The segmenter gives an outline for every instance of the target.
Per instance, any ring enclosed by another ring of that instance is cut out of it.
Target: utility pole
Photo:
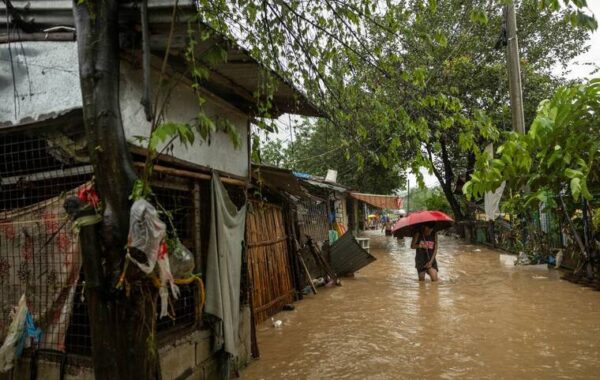
[[[504,16],[506,24],[507,38],[507,55],[509,79],[509,85],[511,108],[512,122],[513,130],[519,133],[525,134],[525,130],[522,89],[519,51],[518,44],[516,15],[514,1],[504,7]]]
[[[411,180],[407,179],[407,199],[406,212],[406,216],[408,216],[410,211],[410,181]]]

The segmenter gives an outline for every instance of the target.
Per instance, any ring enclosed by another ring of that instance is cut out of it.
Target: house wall
[[[51,119],[70,111],[80,109],[82,105],[78,66],[78,56],[75,42],[42,42],[38,41],[9,44],[0,44],[0,61],[9,63],[0,65],[0,127]],[[214,132],[208,141],[202,143],[200,136],[196,133],[196,144],[187,148],[176,144],[172,152],[175,157],[200,165],[243,177],[248,177],[248,117],[227,103],[207,96],[203,108],[207,116],[215,120],[221,118],[229,120],[234,126],[240,137],[241,147],[236,150],[225,132]],[[134,145],[145,146],[133,136],[148,136],[150,132],[150,123],[146,121],[144,112],[140,102],[143,90],[142,70],[133,66],[126,61],[122,61],[120,92],[122,118],[126,137]],[[197,97],[188,84],[181,80],[174,84],[173,79],[167,77],[164,81],[167,87],[174,85],[165,117],[165,121],[188,123],[192,123],[200,110]],[[157,90],[159,79],[158,71],[154,70],[152,74],[152,88]]]
[[[172,154],[177,158],[240,176],[248,177],[248,117],[227,104],[205,98],[203,109],[207,116],[214,120],[226,119],[234,125],[241,141],[240,149],[235,149],[228,135],[223,132],[216,132],[211,135],[209,141],[203,141],[197,132],[195,145],[186,148],[178,144],[174,148]],[[143,71],[127,62],[121,62],[121,110],[126,137],[133,144],[144,147],[144,143],[135,140],[134,136],[148,136],[150,131],[150,124],[146,119],[144,111],[140,102],[143,91]],[[172,91],[170,100],[166,109],[165,121],[194,124],[196,118],[200,110],[197,97],[188,84],[181,80],[166,77],[164,86],[175,86]],[[152,75],[152,88],[157,90],[159,81],[159,73],[155,70]]]

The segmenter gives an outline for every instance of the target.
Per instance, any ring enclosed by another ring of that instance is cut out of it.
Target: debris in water
[[[286,311],[291,311],[295,310],[295,305],[291,304],[284,304],[283,306],[283,310]]]
[[[500,261],[506,266],[515,266],[515,261],[516,263],[517,258],[515,255],[501,254],[499,256]]]
[[[548,277],[546,276],[532,276],[532,278],[537,280],[544,279],[548,279]]]
[[[283,322],[280,320],[275,320],[272,316],[271,318],[271,322],[272,320],[273,327],[278,328],[280,328],[282,326]]]

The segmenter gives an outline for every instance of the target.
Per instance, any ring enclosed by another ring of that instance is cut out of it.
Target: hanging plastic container
[[[168,255],[170,264],[171,271],[174,277],[178,279],[188,278],[192,275],[194,268],[194,257],[192,253],[178,240],[175,245],[173,251]]]

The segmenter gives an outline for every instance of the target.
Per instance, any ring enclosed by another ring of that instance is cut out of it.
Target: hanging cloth
[[[491,221],[495,220],[499,214],[499,206],[503,193],[506,184],[504,181],[495,191],[485,193],[484,198],[484,205],[486,220]],[[488,144],[485,149],[485,152],[493,159],[494,153],[493,144]]]
[[[239,211],[231,200],[218,175],[214,173],[212,178],[211,185],[211,219],[206,274],[206,301],[205,312],[213,316],[215,320],[213,327],[215,340],[214,351],[222,349],[233,356],[237,356],[237,347],[239,324],[241,267],[246,213],[246,204]]]

